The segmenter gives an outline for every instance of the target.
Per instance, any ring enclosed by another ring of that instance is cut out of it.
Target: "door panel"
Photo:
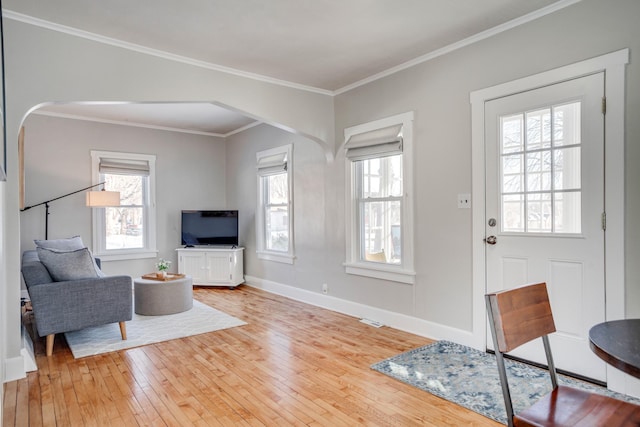
[[[602,381],[606,379],[605,364],[592,353],[588,344],[588,331],[590,327],[605,320],[604,281],[604,232],[600,223],[604,208],[604,122],[601,107],[604,90],[604,75],[600,73],[490,101],[485,104],[486,192],[486,236],[496,236],[496,243],[486,245],[487,279],[486,288],[489,292],[543,281],[547,283],[557,330],[550,338],[557,368]],[[546,364],[541,343],[529,343],[513,352],[514,356]],[[489,332],[486,346],[492,349],[491,336]],[[494,227],[490,225],[490,218],[496,219]]]

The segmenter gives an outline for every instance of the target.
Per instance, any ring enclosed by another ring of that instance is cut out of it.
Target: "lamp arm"
[[[37,206],[45,205],[51,202],[83,191],[105,184],[105,182],[100,182],[102,183],[95,184],[69,193],[40,203],[34,205],[28,206],[20,210],[22,212]]]

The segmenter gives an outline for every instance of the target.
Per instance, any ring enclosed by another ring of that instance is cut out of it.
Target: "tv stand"
[[[199,246],[197,247],[186,247],[176,249],[178,256],[178,273],[185,274],[191,276],[194,285],[207,286],[227,286],[232,288],[244,282],[243,269],[243,255],[244,247],[238,247],[234,248],[226,247]]]

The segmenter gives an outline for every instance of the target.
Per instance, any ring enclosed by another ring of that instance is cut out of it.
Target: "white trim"
[[[623,49],[608,54],[470,93],[472,116],[472,198],[474,202],[472,209],[473,223],[472,227],[473,287],[473,347],[484,350],[486,341],[486,309],[484,301],[486,271],[484,234],[485,230],[485,170],[484,143],[485,103],[493,99],[595,73],[604,71],[607,102],[607,113],[605,117],[605,147],[606,151],[605,180],[605,205],[607,213],[607,234],[605,242],[606,284],[606,320],[625,318],[625,298],[624,261],[625,257],[624,218],[624,175],[624,132],[625,66],[629,61],[629,49]],[[614,368],[607,366],[608,385],[610,389],[624,393],[626,385],[613,373]]]
[[[356,82],[338,89],[333,92],[334,95],[338,95],[412,67],[439,57],[478,42],[532,21],[577,3],[582,0],[561,0],[550,5],[492,28],[481,32],[474,35],[431,52]]]
[[[189,65],[233,75],[263,82],[325,95],[333,95],[332,91],[282,80],[258,74],[240,70],[195,59],[159,50],[113,38],[67,26],[55,23],[31,16],[16,12],[11,10],[3,9],[2,14],[3,18],[10,19],[50,30],[117,47]]]
[[[267,280],[252,276],[245,276],[245,284],[249,286],[263,290],[267,292],[283,296],[318,307],[334,311],[357,318],[369,319],[383,324],[389,327],[434,340],[449,340],[465,345],[471,345],[473,340],[470,332],[399,313],[393,312],[347,300],[306,290],[280,283]]]
[[[257,249],[256,253],[258,259],[268,260],[271,261],[278,262],[286,264],[293,264],[296,258],[294,255],[286,254],[282,254],[274,252],[266,251],[258,251]]]
[[[406,270],[392,267],[394,266],[381,263],[368,263],[362,262],[360,263],[354,262],[352,263],[345,263],[345,272],[348,274],[358,275],[380,279],[409,284],[415,284],[415,280],[416,272],[412,270]]]
[[[24,360],[24,368],[25,372],[32,372],[38,370],[33,345],[31,338],[24,325],[22,325],[21,329],[22,339],[22,343],[21,354]]]
[[[23,354],[21,349],[20,356],[5,359],[5,373],[4,382],[8,382],[21,379],[26,377],[25,363]]]
[[[101,262],[107,262],[125,260],[157,258],[159,252],[157,249],[153,250],[132,249],[128,250],[111,250],[106,253],[95,253],[94,255],[99,258],[100,258]]]
[[[415,277],[414,264],[415,260],[414,233],[414,180],[413,131],[414,111],[408,112],[353,126],[344,129],[344,140],[341,145],[338,152],[344,152],[348,141],[352,136],[401,124],[403,144],[402,150],[403,180],[402,235],[402,266],[395,266],[391,264],[378,265],[361,261],[357,242],[358,236],[358,223],[355,202],[355,180],[353,174],[353,160],[345,157],[345,233],[346,259],[344,264],[346,273],[411,284],[415,283]]]

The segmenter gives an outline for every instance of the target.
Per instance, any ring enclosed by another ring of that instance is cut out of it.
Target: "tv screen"
[[[182,210],[182,217],[181,233],[182,237],[182,244],[187,246],[204,245],[238,245],[238,210],[220,210],[216,211],[204,210]]]

